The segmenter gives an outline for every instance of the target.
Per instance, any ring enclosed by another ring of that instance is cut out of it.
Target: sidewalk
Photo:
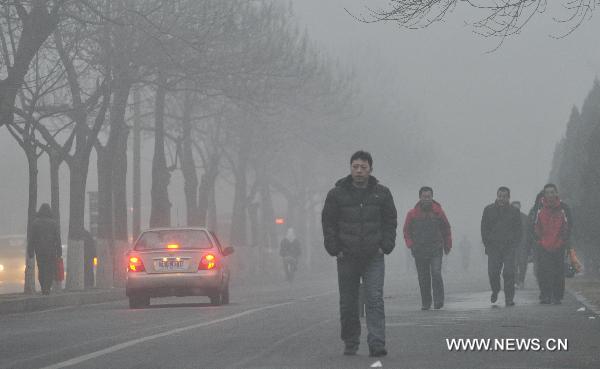
[[[38,311],[62,307],[92,304],[121,300],[126,298],[124,288],[114,288],[112,289],[94,289],[79,291],[58,291],[46,296],[38,292],[33,295],[27,295],[22,293],[6,294],[0,294],[0,315],[6,314]]]
[[[587,306],[588,309],[593,311],[598,315],[600,315],[600,279],[579,275],[572,278],[566,278],[566,285],[567,291],[571,293],[582,303]]]

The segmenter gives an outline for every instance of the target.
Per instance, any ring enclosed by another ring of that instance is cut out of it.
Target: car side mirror
[[[234,248],[232,247],[227,247],[223,249],[223,255],[226,256],[230,255],[234,253]]]

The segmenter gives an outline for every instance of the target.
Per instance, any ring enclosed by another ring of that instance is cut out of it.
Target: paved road
[[[254,288],[233,288],[231,305],[220,307],[209,306],[203,298],[153,299],[151,308],[141,310],[129,310],[125,301],[31,313],[0,316],[0,368],[327,368],[368,368],[378,360],[368,357],[364,330],[359,355],[352,357],[341,356],[342,345],[339,339],[338,298],[335,279],[328,275],[310,278],[305,276],[293,285],[262,284]],[[389,355],[381,360],[383,368],[600,368],[600,320],[587,311],[577,312],[581,305],[569,295],[561,306],[541,306],[537,304],[537,291],[533,289],[518,291],[515,308],[490,305],[485,274],[481,272],[468,276],[448,271],[446,276],[447,304],[443,310],[421,312],[415,276],[407,273],[392,273],[388,267],[386,286],[387,343]],[[446,338],[487,338],[540,338],[543,344],[547,338],[568,339],[568,351],[552,352],[492,352],[472,351],[450,352],[446,346]]]

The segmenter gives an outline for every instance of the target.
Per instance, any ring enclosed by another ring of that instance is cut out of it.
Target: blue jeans
[[[385,348],[385,317],[383,295],[383,290],[385,270],[384,255],[377,254],[366,260],[347,257],[338,258],[337,262],[340,303],[341,339],[349,346],[358,346],[360,341],[361,327],[359,316],[359,289],[361,276],[363,281],[366,299],[366,321],[368,333],[367,341],[370,348]]]
[[[432,289],[433,291],[433,299],[434,305],[443,305],[444,301],[444,288],[441,270],[442,268],[442,255],[440,252],[439,254],[431,257],[415,257],[415,262],[418,274],[418,278],[423,307],[430,308],[432,301]]]

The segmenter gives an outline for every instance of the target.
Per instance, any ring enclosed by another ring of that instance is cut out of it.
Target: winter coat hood
[[[41,205],[39,210],[37,214],[38,217],[43,218],[52,218],[53,216],[51,209],[49,204],[45,203]]]

